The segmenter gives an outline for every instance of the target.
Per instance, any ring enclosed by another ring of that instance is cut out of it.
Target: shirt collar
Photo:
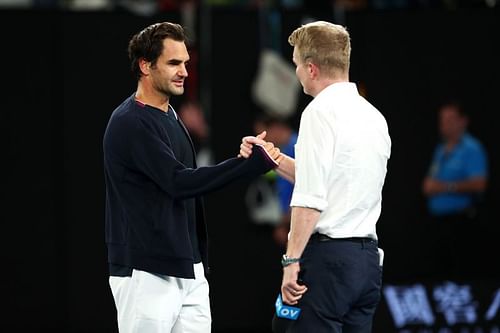
[[[324,93],[333,94],[354,94],[359,95],[358,90],[356,84],[352,82],[337,82],[328,86],[321,91],[317,96]]]

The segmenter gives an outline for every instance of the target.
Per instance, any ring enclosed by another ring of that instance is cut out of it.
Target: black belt
[[[323,242],[326,241],[347,241],[360,243],[364,244],[365,243],[370,243],[372,242],[374,243],[378,242],[374,239],[369,237],[358,237],[338,238],[333,238],[323,234],[317,233],[315,233],[311,235],[310,240]]]

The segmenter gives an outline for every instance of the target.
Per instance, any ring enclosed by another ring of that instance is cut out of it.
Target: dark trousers
[[[379,256],[376,241],[364,239],[328,239],[314,234],[306,247],[302,257],[300,277],[309,289],[296,306],[302,309],[299,317],[296,321],[275,317],[273,319],[273,331],[277,333],[281,332],[292,333],[335,333],[339,332],[348,333],[367,333],[371,332],[374,313],[379,302],[382,282],[382,268],[379,264]]]

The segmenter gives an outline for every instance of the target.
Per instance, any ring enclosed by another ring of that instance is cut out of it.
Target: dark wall
[[[55,331],[65,325],[54,316],[64,320],[66,314],[64,305],[65,289],[59,289],[65,285],[66,267],[65,259],[66,243],[65,226],[63,222],[62,161],[61,155],[63,147],[61,102],[56,103],[60,95],[57,72],[62,72],[59,52],[61,48],[58,42],[59,26],[57,21],[49,19],[43,22],[37,13],[0,12],[0,29],[2,33],[1,59],[3,76],[1,92],[0,123],[2,135],[2,167],[0,220],[2,227],[1,237],[2,289],[4,304],[8,304],[9,311],[2,316],[3,326],[10,329],[22,329],[29,330],[42,328]]]
[[[161,20],[178,20],[176,13],[152,18],[137,17],[126,13],[67,13],[2,11],[0,15],[0,27],[5,31],[1,57],[4,70],[1,123],[6,138],[1,217],[4,230],[2,258],[4,263],[5,291],[12,313],[6,319],[5,326],[20,331],[46,329],[70,332],[116,332],[115,314],[107,280],[106,253],[104,242],[104,186],[102,170],[102,137],[107,120],[115,107],[133,92],[135,83],[129,73],[125,47],[132,34],[149,24]],[[432,278],[426,270],[426,236],[424,204],[419,188],[436,139],[435,106],[443,94],[456,93],[463,97],[472,117],[471,129],[485,144],[490,156],[492,177],[487,199],[488,223],[482,226],[486,238],[499,232],[498,215],[493,209],[499,198],[497,133],[493,119],[498,108],[499,51],[495,46],[500,37],[498,10],[461,13],[415,12],[360,13],[349,15],[347,23],[353,42],[352,80],[366,86],[367,96],[387,117],[393,142],[393,151],[384,193],[383,212],[379,226],[380,241],[386,252],[385,281],[406,281],[421,277]],[[205,197],[209,224],[212,274],[210,280],[215,332],[267,332],[281,278],[279,259],[282,250],[273,243],[270,228],[251,223],[243,200],[248,183],[240,182]],[[212,43],[210,75],[212,98],[210,118],[213,148],[218,161],[236,155],[241,137],[252,132],[251,122],[255,109],[250,94],[250,86],[256,71],[260,43],[257,26],[258,16],[256,11],[212,10]],[[282,16],[283,53],[287,58],[292,54],[285,37],[299,24],[303,13],[291,12]],[[493,242],[485,242],[484,255],[493,256],[499,253]],[[492,278],[498,272],[486,265],[480,278]],[[303,95],[297,108],[298,113],[309,99]],[[325,20],[327,13],[313,13]]]

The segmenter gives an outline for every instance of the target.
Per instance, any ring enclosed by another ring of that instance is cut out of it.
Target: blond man
[[[301,311],[297,318],[286,319],[276,315],[273,321],[274,332],[334,332],[364,333],[371,332],[373,317],[379,301],[382,282],[382,253],[378,246],[376,227],[381,211],[382,190],[387,170],[387,162],[390,156],[391,142],[386,121],[382,114],[359,94],[355,83],[349,82],[350,47],[350,35],[344,27],[324,21],[318,21],[303,25],[291,33],[288,40],[293,48],[293,61],[296,67],[296,73],[305,93],[314,98],[302,112],[294,159],[284,155],[277,172],[295,183],[291,204],[291,227],[286,252],[282,259],[283,277],[280,295],[284,306],[298,307]],[[247,158],[252,152],[252,145],[264,142],[254,137],[244,137],[239,154]]]

